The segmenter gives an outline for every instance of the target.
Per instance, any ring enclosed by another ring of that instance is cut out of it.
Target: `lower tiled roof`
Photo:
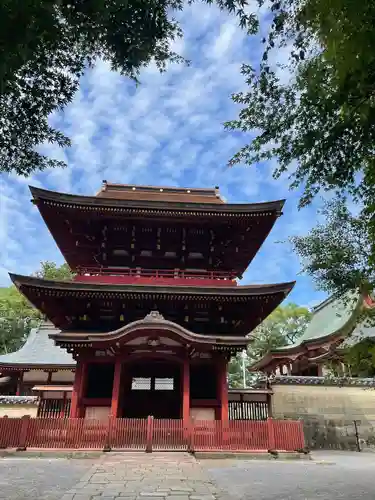
[[[306,376],[279,376],[273,377],[270,381],[270,385],[292,385],[318,385],[341,386],[354,386],[371,387],[375,387],[375,379],[371,377],[372,378],[338,377],[328,377]]]
[[[5,395],[7,396],[0,396],[0,405],[35,405],[37,404],[39,399],[38,396],[9,396]]]
[[[319,341],[320,339],[328,337],[340,331],[347,326],[357,310],[359,305],[362,304],[362,299],[359,295],[349,294],[345,298],[335,297],[331,297],[313,309],[313,314],[310,322],[301,338],[294,344],[276,349],[282,351],[294,348],[308,342]]]
[[[53,340],[49,338],[49,334],[60,332],[51,322],[43,322],[38,328],[32,329],[24,345],[17,351],[0,356],[0,370],[2,366],[27,366],[31,365],[36,367],[51,366],[75,366],[76,363],[72,356],[63,349],[55,345]]]

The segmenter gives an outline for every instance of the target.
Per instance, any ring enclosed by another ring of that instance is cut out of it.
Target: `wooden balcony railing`
[[[235,277],[233,273],[222,271],[208,271],[202,270],[198,271],[182,270],[178,269],[174,270],[170,269],[154,269],[132,268],[110,267],[100,267],[89,266],[85,267],[79,267],[76,272],[80,275],[101,275],[145,277],[179,278],[192,279],[215,279],[234,280]]]
[[[131,283],[138,282],[150,282],[155,280],[168,282],[171,284],[185,283],[192,282],[189,284],[197,283],[204,284],[204,282],[214,284],[222,284],[227,286],[236,285],[235,277],[233,273],[222,271],[200,271],[161,269],[126,268],[114,267],[88,267],[78,267],[75,281],[79,282],[92,281],[97,277],[99,281],[114,282],[118,281]]]

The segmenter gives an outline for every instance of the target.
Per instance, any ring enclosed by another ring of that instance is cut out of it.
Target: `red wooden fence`
[[[30,418],[26,416],[21,418],[0,418],[0,448],[86,449],[152,450],[201,451],[266,451],[271,450],[292,451],[304,449],[304,439],[302,422],[290,420],[286,421],[269,419],[265,421],[230,421],[225,425],[218,421],[194,421],[185,426],[183,420],[153,419],[112,419],[104,420],[63,418],[59,419]]]

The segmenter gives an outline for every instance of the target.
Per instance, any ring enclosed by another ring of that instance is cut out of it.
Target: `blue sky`
[[[191,66],[171,65],[166,74],[160,74],[152,64],[141,73],[141,85],[137,87],[130,81],[112,72],[103,61],[85,75],[79,93],[62,115],[51,116],[51,123],[60,128],[71,138],[73,146],[65,151],[49,145],[42,148],[47,155],[66,161],[68,168],[35,174],[27,179],[14,176],[1,176],[0,235],[0,285],[8,285],[8,271],[29,274],[38,269],[41,260],[52,260],[62,264],[62,258],[36,209],[30,202],[29,184],[63,192],[91,195],[99,189],[104,178],[109,182],[194,187],[209,187],[220,186],[220,192],[228,202],[256,202],[286,198],[285,211],[242,280],[242,284],[275,282],[297,280],[297,284],[289,299],[301,304],[310,306],[325,298],[324,294],[315,290],[309,277],[298,275],[301,266],[288,244],[276,243],[292,235],[304,234],[317,222],[316,205],[297,211],[299,192],[290,192],[288,178],[272,179],[273,162],[269,162],[255,167],[227,167],[227,160],[251,137],[240,133],[224,131],[223,122],[236,117],[239,107],[230,100],[231,93],[244,89],[244,81],[239,69],[243,62],[258,63],[262,48],[259,37],[247,37],[237,26],[236,18],[212,6],[197,3],[178,15],[186,36],[174,44],[174,50],[191,61]],[[279,50],[273,57],[281,63],[286,54]]]

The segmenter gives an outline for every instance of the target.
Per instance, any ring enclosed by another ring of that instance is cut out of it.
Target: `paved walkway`
[[[375,500],[374,476],[375,464],[375,453],[323,452],[313,454],[315,460],[308,461],[248,460],[227,460],[221,459],[196,461],[188,455],[177,453],[130,454],[124,453],[98,455],[90,458],[44,458],[28,457],[21,453],[14,457],[0,458],[0,500],[103,500],[107,499],[142,500],[294,500]]]
[[[218,492],[209,476],[201,465],[189,454],[171,452],[171,453],[136,454],[114,453],[104,455],[81,479],[73,488],[63,495],[62,500],[158,500],[217,500]]]
[[[75,485],[91,468],[97,459],[39,458],[25,458],[21,452],[16,457],[0,458],[0,500],[59,500],[64,493]]]

